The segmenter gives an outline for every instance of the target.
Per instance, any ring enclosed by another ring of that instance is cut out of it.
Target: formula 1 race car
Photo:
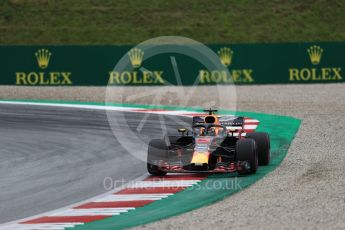
[[[184,128],[178,129],[179,135],[167,136],[163,139],[155,139],[151,140],[148,147],[147,168],[149,173],[156,176],[162,176],[168,173],[206,172],[215,173],[221,172],[225,173],[236,172],[239,174],[252,174],[257,172],[258,165],[268,165],[270,160],[270,141],[268,133],[260,132],[245,133],[244,123],[245,118],[240,116],[224,116],[216,115],[217,110],[203,110],[208,114],[193,116],[193,122],[191,130]]]

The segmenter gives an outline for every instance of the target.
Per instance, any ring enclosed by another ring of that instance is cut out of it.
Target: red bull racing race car
[[[240,116],[224,116],[216,115],[217,110],[208,109],[210,110],[204,110],[205,114],[193,116],[193,123],[191,129],[184,128],[178,129],[179,135],[167,136],[163,139],[154,139],[150,141],[148,149],[147,164],[148,171],[151,175],[162,176],[168,173],[207,172],[214,173],[222,172],[227,173],[236,172],[240,174],[252,174],[256,172],[259,165],[268,165],[270,160],[270,143],[269,134],[262,132],[254,132],[243,135],[245,131],[245,118]]]

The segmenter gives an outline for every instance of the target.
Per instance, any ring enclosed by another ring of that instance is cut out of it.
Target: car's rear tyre
[[[154,140],[151,140],[148,147],[147,164],[147,169],[150,174],[156,176],[163,176],[167,174],[165,171],[160,170],[158,166],[156,165],[158,161],[162,160],[165,161],[167,160],[168,148],[164,140],[156,139],[152,139]]]
[[[248,170],[240,171],[237,173],[242,174],[251,174],[256,173],[258,166],[258,162],[257,149],[255,141],[252,139],[244,139],[242,140],[238,140],[236,143],[236,156],[238,161],[246,161],[249,163],[250,169]]]
[[[257,133],[252,133],[247,135],[247,138],[253,139],[256,142],[258,154],[258,161],[259,165],[268,165],[270,161],[270,139],[268,134],[264,132],[255,132]]]

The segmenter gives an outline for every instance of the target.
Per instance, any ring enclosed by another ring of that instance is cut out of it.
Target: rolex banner
[[[239,44],[207,45],[213,51],[211,56],[198,51],[198,47],[191,48],[179,47],[163,46],[158,49],[148,49],[132,46],[0,46],[1,85],[34,86],[89,86],[124,85],[136,86],[149,85],[189,85],[236,84],[319,83],[344,82],[345,56],[345,43],[341,42],[334,43],[295,43],[273,44]]]

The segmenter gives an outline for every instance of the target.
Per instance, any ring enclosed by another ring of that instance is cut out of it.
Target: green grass
[[[134,1],[128,0],[22,0],[2,0],[0,4],[0,44],[6,45],[15,44],[131,44],[140,42],[153,37],[165,35],[174,35],[185,36],[206,43],[246,43],[269,42],[328,41],[345,41],[345,0],[308,0],[300,1],[278,0],[261,0],[257,1],[241,0],[203,0],[199,1],[185,0],[138,0]]]

